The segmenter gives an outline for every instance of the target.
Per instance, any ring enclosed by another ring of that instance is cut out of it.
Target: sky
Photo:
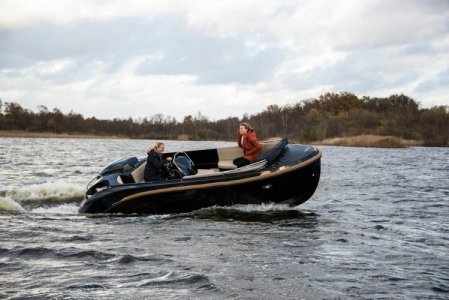
[[[162,114],[182,121],[184,116],[201,114],[211,120],[255,114],[274,104],[282,106],[317,97],[327,92],[351,92],[358,96],[383,97],[402,93],[414,99],[423,107],[449,104],[449,0],[289,0],[279,1],[243,0],[153,1],[131,0],[0,0],[0,97],[3,102],[18,102],[22,107],[38,112],[38,105],[59,109],[64,113],[74,112],[103,119],[124,118],[142,118]]]

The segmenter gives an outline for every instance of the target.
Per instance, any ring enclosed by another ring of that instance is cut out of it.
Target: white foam
[[[31,210],[30,213],[43,214],[77,214],[79,208],[76,204],[72,203],[74,204],[64,204],[56,206],[50,207],[39,207]]]
[[[36,184],[25,186],[12,188],[11,190],[6,191],[6,196],[10,197],[16,201],[20,203],[22,201],[26,200],[55,199],[60,199],[60,200],[76,198],[77,197],[82,198],[85,190],[81,187],[71,184],[63,182],[49,182],[41,184]]]
[[[290,208],[287,204],[280,204],[270,203],[268,204],[249,204],[243,205],[245,204],[239,204],[231,206],[230,208],[233,209],[245,212],[257,212],[274,211],[278,211],[291,210],[291,206]]]
[[[26,212],[24,208],[18,203],[13,200],[9,197],[1,197],[0,195],[0,211],[5,211],[17,213],[22,213]]]
[[[0,211],[17,212],[24,213],[27,207],[32,206],[31,213],[51,213],[72,214],[77,212],[78,208],[74,202],[81,200],[85,191],[84,188],[73,184],[59,181],[55,182],[49,182],[18,187],[14,187],[0,192]]]

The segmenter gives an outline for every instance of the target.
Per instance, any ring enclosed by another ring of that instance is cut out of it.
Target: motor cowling
[[[131,158],[126,158],[118,160],[110,164],[103,169],[100,173],[101,177],[109,174],[126,172],[127,171],[132,171],[130,170],[136,168],[139,162],[139,160],[135,157],[129,157]]]

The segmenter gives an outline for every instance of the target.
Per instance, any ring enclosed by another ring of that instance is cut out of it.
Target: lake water
[[[106,164],[119,158],[144,154],[146,147],[154,141],[133,140],[54,139],[0,138],[0,299],[187,299],[449,299],[449,148],[372,149],[364,148],[324,147],[321,179],[315,195],[302,205],[293,209],[278,205],[217,207],[179,215],[117,217],[77,215],[77,209],[86,185]],[[166,141],[167,151],[200,149],[228,145],[224,142],[190,142]]]

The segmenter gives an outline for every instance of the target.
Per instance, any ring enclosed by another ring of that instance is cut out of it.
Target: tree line
[[[305,143],[329,138],[369,134],[394,136],[405,139],[421,140],[428,146],[449,146],[449,106],[435,106],[431,108],[421,108],[418,102],[403,94],[381,98],[359,97],[352,93],[344,92],[342,93],[326,93],[318,97],[283,106],[271,105],[261,112],[253,115],[244,115],[242,119],[231,117],[213,121],[199,112],[195,115],[188,115],[181,121],[159,113],[145,118],[134,118],[105,120],[92,117],[85,118],[80,114],[72,111],[67,114],[62,113],[57,107],[51,110],[41,105],[37,107],[37,112],[24,108],[16,102],[3,102],[0,98],[0,130],[21,130],[31,132],[47,132],[77,134],[89,134],[101,136],[120,136],[132,138],[157,139],[223,140],[234,140],[240,122],[249,122],[255,129],[260,140],[276,136],[287,137],[291,140]]]

